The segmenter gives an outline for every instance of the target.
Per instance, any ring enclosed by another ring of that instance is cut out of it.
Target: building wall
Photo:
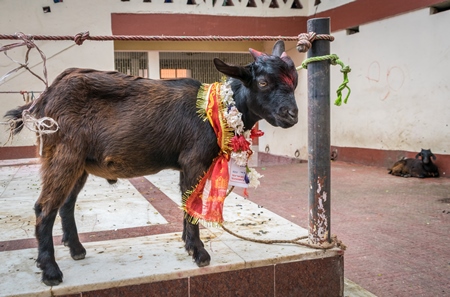
[[[5,0],[0,3],[0,27],[3,34],[22,32],[29,34],[70,35],[89,30],[91,35],[134,34],[158,34],[163,28],[174,35],[213,34],[226,27],[231,35],[237,35],[248,26],[238,21],[250,17],[284,17],[279,19],[253,19],[270,26],[283,22],[277,32],[287,32],[285,36],[293,36],[306,31],[307,15],[331,18],[332,33],[336,39],[331,45],[331,52],[336,54],[353,69],[349,76],[352,93],[347,105],[331,107],[331,142],[333,147],[416,152],[422,148],[430,148],[437,154],[448,155],[450,134],[447,111],[450,106],[448,81],[450,65],[450,41],[444,38],[450,26],[450,10],[431,15],[429,6],[441,1],[425,0],[393,2],[386,0],[326,1],[315,9],[313,0],[301,2],[303,9],[290,10],[289,3],[276,10],[266,7],[270,1],[257,2],[258,8],[246,8],[243,1],[233,1],[235,7],[212,6],[212,1],[198,1],[198,5],[156,2],[149,3],[133,0],[128,2],[105,0],[90,1],[84,0],[63,2],[55,4],[51,1],[37,0],[30,2],[11,0]],[[141,50],[150,51],[150,64],[157,62],[158,50],[246,52],[251,47],[269,52],[274,42],[168,42],[86,41],[80,47],[71,41],[35,41],[47,55],[47,67],[50,81],[66,67],[85,67],[103,69],[114,69],[114,50]],[[286,130],[272,127],[262,120],[260,126],[266,135],[259,140],[260,151],[281,156],[307,159],[307,90],[306,71],[301,69],[296,96],[300,111],[300,122],[293,128]],[[20,71],[7,79],[6,83],[0,85],[0,91],[19,90],[43,90],[43,84],[28,73]],[[23,103],[21,96],[0,94],[1,102],[0,113]],[[35,137],[31,132],[24,132],[14,139],[12,146],[27,146],[33,144]],[[294,42],[287,42],[287,52],[299,66],[306,56],[297,52]],[[331,71],[332,78],[331,93],[333,94],[343,79],[338,66],[332,66]],[[189,26],[188,20],[200,20],[196,15],[206,18],[205,25],[195,32],[186,30]],[[17,66],[2,55],[0,59],[0,76]],[[127,13],[138,13],[139,19],[148,20],[133,23],[129,17],[126,23],[114,22],[114,16],[126,17]],[[31,68],[39,74],[43,70],[39,56],[33,55],[30,59]],[[16,60],[23,60],[25,52],[24,48],[9,52]],[[152,17],[166,13],[165,22],[151,23]],[[345,29],[359,25],[359,33],[348,36]],[[259,25],[254,28],[254,35],[266,35]],[[0,133],[0,140],[3,144],[8,138],[9,133]],[[41,6],[50,6],[53,12],[44,14]],[[1,40],[1,44],[10,44],[12,40]],[[150,76],[157,77],[156,69]]]
[[[332,108],[332,143],[337,146],[363,147],[387,150],[411,150],[416,151],[422,148],[431,148],[435,153],[444,154],[450,153],[450,120],[449,116],[450,104],[450,40],[443,38],[450,27],[450,11],[430,15],[429,9],[423,9],[359,27],[359,34],[346,35],[345,31],[335,32],[336,41],[332,45],[332,51],[337,53],[344,62],[352,66],[351,79],[352,94],[348,105]],[[336,89],[342,80],[340,72],[334,69],[332,77],[332,90]]]
[[[41,35],[72,36],[80,32],[89,31],[91,36],[109,36],[122,33],[113,32],[114,23],[116,31],[124,28],[123,23],[117,22],[113,23],[113,16],[118,14],[133,13],[133,19],[142,14],[146,14],[155,22],[156,14],[164,16],[149,27],[155,30],[153,34],[160,35],[163,29],[168,27],[175,31],[174,35],[185,35],[185,28],[189,25],[188,21],[198,20],[201,16],[209,16],[209,22],[196,26],[197,33],[214,35],[217,29],[227,28],[233,22],[222,17],[231,15],[251,18],[247,24],[264,24],[273,29],[271,22],[261,22],[260,16],[282,17],[291,16],[284,23],[300,15],[308,15],[308,1],[302,0],[303,9],[290,9],[292,1],[277,0],[279,8],[269,8],[270,1],[255,0],[256,7],[246,7],[247,1],[233,1],[234,6],[222,6],[223,1],[217,1],[213,7],[212,1],[199,1],[194,5],[186,5],[187,1],[168,3],[161,1],[154,1],[150,3],[135,0],[123,2],[119,0],[99,0],[93,1],[83,0],[56,2],[45,0],[24,1],[4,0],[0,3],[0,34],[13,34],[18,31],[31,35]],[[250,46],[261,51],[263,42],[141,42],[85,41],[80,47],[72,41],[35,41],[36,45],[46,54],[46,65],[49,83],[63,70],[70,67],[92,68],[106,70],[114,70],[114,50],[150,51],[150,62],[156,62],[158,50],[201,51],[219,51],[246,52]],[[42,91],[46,87],[43,83],[26,71],[21,70],[8,77],[0,87],[0,91]],[[0,114],[24,103],[21,94],[0,94]],[[25,129],[21,134],[14,136],[14,141],[8,142],[6,146],[29,146],[35,143],[35,134]],[[34,49],[30,52],[29,65],[30,69],[43,77],[43,61]],[[0,55],[0,77],[19,65],[2,55]],[[23,62],[27,48],[22,47],[8,51],[8,55],[15,60]],[[135,23],[130,34],[139,34],[140,28],[146,28],[146,20]],[[153,78],[159,77],[158,63],[152,63],[149,74]],[[0,135],[0,143],[4,144],[9,138],[9,133],[3,131]],[[0,40],[1,45],[13,44],[16,40]],[[50,7],[51,13],[43,13],[44,6]],[[235,28],[239,31],[231,34],[238,35],[244,26]],[[254,35],[263,35],[263,31],[259,29]],[[290,32],[284,28],[283,32]]]
[[[353,147],[384,150],[420,151],[421,148],[431,148],[436,154],[450,154],[450,119],[448,111],[450,110],[450,40],[443,38],[450,27],[450,10],[432,15],[427,7],[416,11],[359,26],[359,34],[347,35],[344,29],[332,33],[336,40],[331,45],[331,53],[337,54],[344,63],[349,65],[352,69],[349,75],[351,94],[347,105],[331,106],[331,144],[340,147]],[[261,124],[266,133],[266,137],[260,139],[260,143],[262,151],[268,145],[272,154],[294,157],[295,151],[300,150],[300,159],[307,159],[307,125],[306,121],[307,109],[306,70],[300,70],[300,85],[297,90],[301,119],[295,129],[287,130],[281,133],[279,128],[273,128],[266,124]],[[334,102],[336,91],[343,79],[339,66],[331,66],[331,101]],[[288,53],[293,56],[297,55],[293,49]]]

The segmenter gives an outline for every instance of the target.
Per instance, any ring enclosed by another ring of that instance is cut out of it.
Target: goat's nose
[[[298,108],[294,107],[295,108],[290,108],[286,106],[284,108],[283,106],[278,114],[288,119],[289,120],[296,120],[298,115]]]
[[[288,111],[288,115],[293,118],[296,118],[298,114],[298,109],[289,109]]]

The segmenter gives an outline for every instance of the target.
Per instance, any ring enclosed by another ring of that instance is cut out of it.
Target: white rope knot
[[[38,134],[40,145],[39,155],[42,156],[43,144],[42,135],[47,134],[51,134],[56,132],[59,130],[59,126],[57,122],[53,119],[49,117],[43,117],[38,119],[32,116],[29,110],[24,110],[22,114],[22,120],[25,127],[29,129],[29,130]]]

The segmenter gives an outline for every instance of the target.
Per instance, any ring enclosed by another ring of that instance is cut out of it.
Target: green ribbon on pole
[[[343,74],[343,81],[336,91],[337,94],[337,98],[334,103],[336,106],[340,106],[342,103],[342,93],[346,88],[348,92],[343,101],[346,105],[351,92],[350,88],[348,85],[349,81],[348,74],[351,70],[349,66],[344,64],[337,55],[333,54],[317,57],[313,57],[305,59],[300,66],[296,68],[297,71],[303,69],[307,69],[307,64],[314,62],[330,60],[331,65],[341,65],[341,71]]]

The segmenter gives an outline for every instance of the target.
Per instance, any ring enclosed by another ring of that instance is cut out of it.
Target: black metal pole
[[[330,202],[331,198],[330,191],[330,63],[328,59],[325,61],[315,62],[308,64],[307,72],[308,74],[308,162],[309,184],[309,242],[315,244],[320,244],[326,242],[330,242]],[[308,20],[307,25],[307,32],[314,32],[317,34],[330,34],[330,18],[316,18]],[[312,43],[312,47],[308,52],[308,58],[322,56],[330,54],[330,41],[324,40],[317,40]]]

